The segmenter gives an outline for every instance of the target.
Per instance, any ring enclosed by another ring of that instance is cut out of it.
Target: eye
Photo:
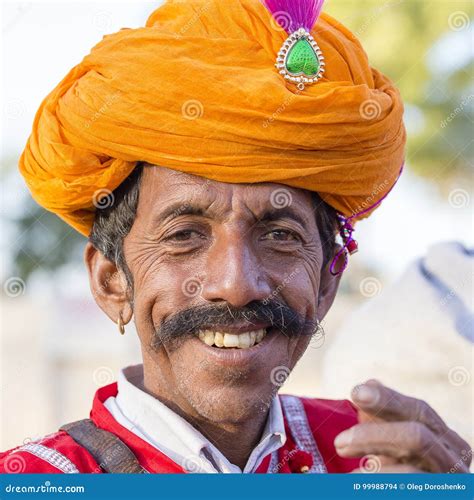
[[[265,234],[263,238],[267,240],[280,241],[299,241],[299,238],[296,233],[290,230],[279,229],[275,229]]]
[[[166,241],[170,241],[183,242],[189,241],[195,238],[203,238],[203,235],[193,230],[182,230],[176,232],[172,234],[166,238]]]

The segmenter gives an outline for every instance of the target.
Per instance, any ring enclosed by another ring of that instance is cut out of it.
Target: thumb
[[[381,418],[377,417],[377,413],[372,410],[376,410],[378,395],[374,391],[378,382],[374,380],[370,380],[362,384],[356,385],[351,392],[351,398],[358,411],[358,419],[360,423],[379,422],[385,421]]]

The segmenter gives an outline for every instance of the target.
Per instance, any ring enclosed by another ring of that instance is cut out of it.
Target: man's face
[[[237,422],[251,417],[252,413],[267,407],[285,377],[295,365],[310,341],[308,329],[313,329],[317,318],[323,254],[311,196],[308,192],[271,183],[252,185],[220,183],[158,167],[145,167],[142,177],[136,219],[124,243],[125,258],[133,278],[134,317],[142,346],[146,386],[157,388],[160,395],[170,405],[215,422]]]

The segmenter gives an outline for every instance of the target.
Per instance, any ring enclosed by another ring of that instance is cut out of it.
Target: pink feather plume
[[[309,31],[311,31],[319,16],[324,2],[324,0],[262,0],[263,3],[271,13],[280,26],[290,34],[302,27]]]

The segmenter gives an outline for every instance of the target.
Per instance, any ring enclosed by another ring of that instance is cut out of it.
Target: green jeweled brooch
[[[301,28],[289,36],[284,43],[278,54],[275,65],[284,78],[296,84],[299,90],[303,90],[305,86],[317,82],[323,75],[325,66],[324,57],[318,45],[310,33],[303,28]]]
[[[324,0],[262,0],[277,22],[289,35],[283,44],[277,56],[276,65],[279,72],[285,79],[295,83],[299,90],[303,90],[305,86],[315,83],[322,77],[325,67],[324,57],[317,43],[310,32],[314,27],[321,11]]]

